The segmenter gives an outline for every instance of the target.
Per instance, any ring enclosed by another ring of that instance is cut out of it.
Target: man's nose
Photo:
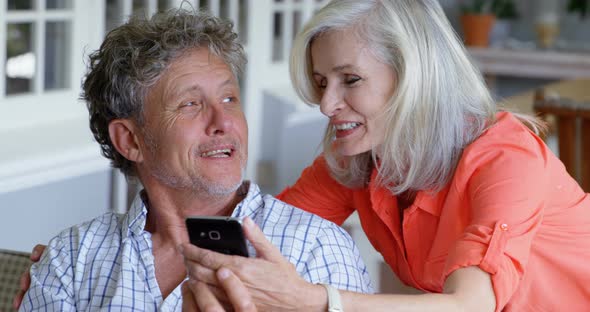
[[[211,105],[209,110],[208,123],[206,130],[207,135],[223,135],[228,130],[231,125],[231,120],[228,115],[225,111],[223,105],[217,104],[219,105]]]
[[[340,91],[338,90],[337,86],[331,86],[329,83],[324,90],[322,97],[320,101],[320,111],[329,118],[335,115],[342,109],[344,104],[342,95]]]

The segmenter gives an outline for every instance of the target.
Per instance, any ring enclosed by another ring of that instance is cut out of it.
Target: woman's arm
[[[435,311],[495,311],[495,298],[489,274],[478,268],[473,266],[459,269],[452,273],[447,279],[444,286],[444,292],[440,294],[401,295],[391,294],[368,295],[350,292],[341,292],[341,296],[345,311],[358,311],[365,312],[369,306],[371,311],[418,311],[422,312]]]
[[[251,222],[244,222],[245,234],[257,251],[259,257],[255,259],[223,255],[187,244],[182,248],[190,278],[218,288],[216,271],[223,267],[230,268],[249,291],[251,298],[245,296],[243,301],[253,300],[260,311],[275,310],[327,311],[327,294],[323,287],[304,281],[297,273],[295,269],[265,237],[263,233]],[[495,298],[489,274],[476,267],[459,268],[447,278],[443,294],[401,295],[370,295],[341,291],[341,296],[345,311],[367,311],[368,307],[372,311],[495,311]],[[215,295],[221,302],[230,302],[226,297],[233,295],[215,291]]]
[[[21,304],[25,294],[30,287],[31,279],[30,270],[33,263],[37,263],[40,259],[47,246],[45,245],[37,244],[33,249],[30,256],[30,259],[32,262],[21,275],[19,285],[19,289],[15,295],[13,299],[13,309],[18,310]]]

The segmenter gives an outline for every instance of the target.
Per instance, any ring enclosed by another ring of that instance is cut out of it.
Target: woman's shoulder
[[[491,152],[496,153],[501,152],[511,154],[509,153],[519,154],[526,153],[532,156],[539,156],[548,151],[548,148],[540,137],[537,135],[512,113],[508,112],[501,112],[496,115],[495,123],[484,131],[479,137],[466,147],[463,153],[463,157],[467,157]]]
[[[527,138],[526,142],[535,141],[539,137],[527,125],[522,118],[534,118],[533,116],[521,115],[506,111],[501,111],[496,114],[494,123],[487,128],[473,143],[478,143],[492,141],[496,141],[500,142],[505,141],[511,141],[516,137]]]
[[[486,171],[501,175],[502,173],[513,174],[516,167],[529,171],[541,170],[546,166],[549,157],[552,153],[540,137],[531,130],[513,114],[509,112],[501,112],[497,114],[495,123],[486,130],[475,140],[465,148],[459,161],[455,174],[455,179],[468,178],[474,173],[480,171],[481,168],[494,168]]]

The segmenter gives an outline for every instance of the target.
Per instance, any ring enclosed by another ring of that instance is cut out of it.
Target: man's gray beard
[[[243,184],[246,162],[241,164],[240,180],[235,184],[230,186],[225,186],[215,181],[212,181],[199,174],[196,176],[191,176],[184,178],[171,174],[167,168],[159,163],[149,168],[151,175],[163,184],[171,188],[181,190],[183,189],[190,190],[195,194],[207,194],[208,197],[217,198],[227,196],[233,193]],[[151,134],[146,131],[144,134],[145,142],[150,154],[154,159],[157,154],[159,147]],[[243,155],[239,155],[240,160],[244,160]],[[241,148],[237,148],[236,150],[241,150]]]
[[[201,175],[184,178],[178,177],[171,174],[162,166],[157,166],[150,168],[152,176],[165,185],[175,189],[183,189],[190,190],[195,193],[207,194],[208,197],[215,198],[227,196],[232,194],[243,184],[244,169],[241,170],[239,181],[236,184],[229,186],[224,185],[208,179]]]

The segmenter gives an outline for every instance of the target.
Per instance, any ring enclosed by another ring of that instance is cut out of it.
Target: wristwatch
[[[327,284],[319,284],[325,288],[328,296],[328,312],[342,312],[344,311],[342,306],[341,297],[339,292],[336,288],[331,285]]]

